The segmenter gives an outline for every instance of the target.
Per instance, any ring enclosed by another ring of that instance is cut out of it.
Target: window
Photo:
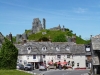
[[[68,44],[66,47],[67,52],[68,51],[70,51],[70,48]]]
[[[56,49],[58,51],[60,51],[60,48],[57,44]]]
[[[90,45],[86,45],[85,47],[87,52],[91,51],[90,50]]]
[[[77,67],[79,67],[79,63],[77,63]]]
[[[90,48],[86,48],[86,51],[90,51]]]
[[[28,50],[31,50],[30,46],[29,48],[28,46]]]
[[[68,53],[67,58],[70,58],[70,55]]]
[[[24,64],[27,64],[27,62],[28,61],[24,60]]]
[[[29,46],[28,45],[27,50],[31,50],[32,48],[33,47]]]
[[[19,60],[19,62],[22,62],[22,60]]]
[[[42,47],[42,51],[46,51],[47,47],[43,46],[45,47]]]
[[[33,59],[36,59],[36,55],[33,55]]]
[[[31,51],[32,47],[30,46],[27,47],[28,55]]]
[[[44,64],[46,64],[46,60],[44,60]]]
[[[29,58],[29,56],[27,56],[27,61]]]
[[[61,55],[57,55],[57,58],[60,59],[61,59]]]
[[[43,58],[45,58],[45,55],[43,55]]]

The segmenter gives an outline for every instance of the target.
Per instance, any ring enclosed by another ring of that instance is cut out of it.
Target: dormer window
[[[32,49],[31,45],[30,47],[29,45],[27,48],[28,53],[30,53]]]
[[[86,48],[86,51],[90,51],[90,48]]]
[[[66,47],[67,52],[68,51],[70,51],[70,48],[68,44]]]
[[[47,47],[43,46],[45,47],[42,47],[42,51],[46,51]]]
[[[33,47],[29,46],[28,45],[27,50],[31,50],[32,48]]]
[[[29,48],[28,46],[27,50],[31,50],[30,46]]]
[[[90,50],[90,45],[86,45],[85,48],[86,48],[86,52],[89,52]]]
[[[56,49],[58,51],[60,51],[60,48],[57,44]]]

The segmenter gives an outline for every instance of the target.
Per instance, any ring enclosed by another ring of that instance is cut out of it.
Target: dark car
[[[24,65],[19,63],[18,62],[16,68],[22,70],[24,70]]]
[[[34,68],[32,64],[27,64],[24,66],[24,70],[27,70],[25,71],[29,70],[33,70]]]

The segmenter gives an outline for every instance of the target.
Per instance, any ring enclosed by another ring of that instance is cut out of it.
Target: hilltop
[[[69,29],[67,29],[64,31],[59,30],[55,30],[45,29],[46,30],[41,30],[41,31],[35,34],[32,34],[28,36],[28,40],[42,41],[47,41],[58,42],[76,42],[78,44],[87,44],[91,41],[89,40],[85,40],[80,37],[82,36],[78,36],[75,34],[73,34],[73,31]],[[58,38],[58,36],[62,38],[63,39],[67,39],[64,41],[60,40],[56,41],[54,40],[57,36]],[[28,34],[32,31],[29,30],[26,30],[25,33]],[[59,36],[61,35],[64,37]],[[47,39],[48,40],[46,40],[46,39]]]
[[[17,34],[16,37],[13,37],[13,41],[16,43],[26,42],[29,41],[33,41],[37,42],[44,41],[49,42],[47,41],[56,42],[73,42],[77,44],[87,44],[91,41],[89,40],[85,40],[80,37],[82,36],[77,36],[77,34],[75,33],[73,33],[73,31],[69,29],[64,27],[64,24],[62,28],[60,24],[56,27],[50,28],[51,29],[46,29],[46,19],[43,18],[43,22],[41,24],[41,20],[40,22],[39,18],[34,18],[32,23],[32,27],[31,30],[24,30],[26,31],[22,34]],[[7,37],[9,38],[9,34]]]

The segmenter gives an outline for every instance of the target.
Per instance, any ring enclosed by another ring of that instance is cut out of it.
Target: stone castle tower
[[[41,22],[39,19],[40,18],[34,18],[32,24],[32,33],[36,33],[43,29]]]
[[[43,20],[43,29],[46,29],[46,21],[44,17]]]
[[[41,24],[41,20],[40,22],[39,18],[34,18],[32,24],[32,33],[36,33],[42,30],[42,29],[46,29],[46,21],[44,17],[43,19],[43,24]]]

